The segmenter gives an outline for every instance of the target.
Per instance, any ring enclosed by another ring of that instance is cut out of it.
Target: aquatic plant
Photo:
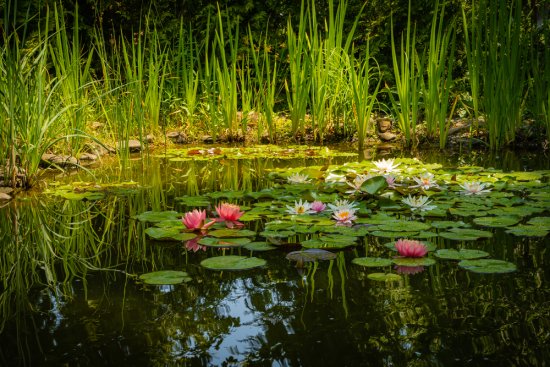
[[[287,179],[288,183],[294,184],[298,184],[307,183],[311,181],[311,180],[307,174],[293,173],[295,174],[291,174]]]
[[[193,209],[195,210],[185,213],[182,218],[182,222],[187,229],[194,230],[199,230],[203,231],[215,223],[215,220],[205,224],[206,218],[206,210],[201,210]]]
[[[336,200],[333,204],[328,204],[328,206],[333,212],[337,211],[346,210],[353,210],[353,211],[357,210],[357,209],[359,205],[358,203],[354,201],[350,201],[346,199],[338,199],[340,200]]]
[[[389,159],[383,159],[376,161],[371,162],[376,166],[376,171],[382,174],[386,174],[398,172],[400,171],[396,168],[401,164],[399,163],[394,165],[395,159],[393,158]]]
[[[397,177],[390,174],[385,174],[384,177],[389,188],[396,188],[396,186],[400,186],[396,183]]]
[[[310,203],[306,201],[302,201],[302,199],[298,200],[300,201],[295,201],[294,206],[288,205],[287,206],[287,213],[294,215],[310,214],[315,212],[311,207]]]
[[[338,225],[351,225],[357,218],[355,215],[355,209],[353,209],[349,207],[342,207],[344,208],[334,210],[332,216],[332,218],[336,220]]]
[[[464,195],[479,195],[483,194],[488,193],[492,190],[487,188],[486,188],[488,184],[486,183],[482,183],[478,181],[473,181],[469,182],[465,182],[459,185],[463,190],[459,192]]]
[[[361,191],[361,187],[365,181],[372,177],[368,174],[358,174],[353,180],[352,182],[346,181],[347,185],[351,187],[353,189],[351,190],[346,191],[346,193],[351,194],[360,193]]]
[[[225,203],[220,203],[215,209],[219,217],[216,221],[224,222],[228,228],[232,228],[236,226],[239,227],[245,225],[237,220],[244,214],[244,211],[240,211],[240,206],[235,204]]]
[[[319,213],[325,210],[327,206],[321,201],[315,200],[317,201],[312,202],[311,205],[311,210],[316,213]]]
[[[427,246],[423,243],[419,241],[406,239],[400,239],[395,243],[395,247],[400,256],[412,258],[419,258],[425,256],[428,252]]]
[[[436,205],[428,205],[433,201],[429,200],[429,196],[425,196],[421,195],[416,197],[414,197],[409,194],[406,198],[402,198],[402,202],[410,207],[411,211],[419,210],[422,211],[426,211],[431,210],[437,207]]]
[[[422,188],[423,190],[427,190],[431,188],[439,188],[439,186],[436,182],[435,177],[432,173],[428,172],[423,173],[420,177],[413,177],[413,179],[416,183],[416,185],[413,185],[409,187],[411,188]]]

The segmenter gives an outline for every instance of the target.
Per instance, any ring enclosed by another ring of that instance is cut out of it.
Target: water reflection
[[[518,265],[518,273],[501,275],[481,275],[465,272],[450,260],[422,269],[394,269],[403,273],[400,283],[373,282],[367,278],[370,270],[351,264],[351,259],[364,252],[371,256],[382,255],[386,249],[378,239],[366,238],[367,247],[339,252],[335,260],[310,264],[299,273],[293,264],[285,259],[286,249],[281,249],[256,255],[268,260],[268,267],[240,273],[210,271],[199,266],[201,260],[218,254],[218,250],[195,251],[182,243],[151,241],[144,233],[145,225],[132,217],[147,210],[181,209],[173,198],[182,195],[196,195],[219,190],[259,190],[269,184],[265,178],[265,169],[276,167],[281,162],[243,161],[236,162],[178,162],[167,168],[165,164],[141,165],[126,172],[123,179],[139,182],[141,188],[107,195],[100,201],[46,200],[42,197],[11,203],[0,211],[0,273],[3,279],[0,300],[0,365],[130,365],[134,366],[167,365],[264,365],[287,366],[332,365],[342,366],[391,365],[451,366],[456,365],[519,365],[542,366],[549,360],[550,304],[548,238],[534,239],[512,237],[497,229],[493,239],[474,242],[476,247]],[[194,280],[181,285],[149,286],[136,281],[137,274],[162,269],[186,270]],[[438,239],[438,247],[451,247],[451,241]]]

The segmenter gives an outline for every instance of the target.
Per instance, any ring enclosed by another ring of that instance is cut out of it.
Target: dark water
[[[200,267],[200,260],[221,254],[218,249],[188,253],[180,242],[152,242],[143,232],[146,225],[131,218],[147,210],[184,210],[173,197],[226,189],[258,189],[266,185],[264,168],[326,164],[323,160],[264,161],[207,162],[191,166],[185,163],[171,164],[160,158],[149,163],[137,159],[129,169],[103,168],[94,171],[96,182],[138,181],[142,187],[118,191],[96,201],[64,200],[46,195],[29,196],[0,209],[0,267],[2,273],[0,365],[16,366],[345,366],[547,366],[550,360],[550,239],[515,237],[496,229],[494,238],[469,242],[469,245],[517,265],[517,273],[480,276],[457,267],[456,262],[440,262],[420,273],[404,276],[401,282],[388,284],[367,279],[368,270],[350,263],[352,258],[382,254],[384,240],[366,237],[363,246],[338,252],[338,258],[300,269],[284,258],[289,248],[253,254],[267,260],[268,267],[241,272],[214,272]],[[423,153],[417,155],[424,163],[440,162],[446,166],[469,164],[513,170],[549,169],[548,158],[541,153],[492,155],[480,152]],[[193,281],[176,286],[146,286],[136,281],[134,275],[161,269],[186,270]],[[58,181],[90,180],[90,176],[56,177]],[[237,248],[233,254],[249,255],[249,251]],[[401,157],[407,154],[392,151],[389,156]],[[371,157],[381,159],[381,153],[374,151]],[[344,163],[343,157],[329,163]],[[453,244],[440,240],[443,247]]]

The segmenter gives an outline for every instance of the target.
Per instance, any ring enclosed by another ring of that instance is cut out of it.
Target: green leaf
[[[387,187],[388,187],[388,185],[386,179],[382,176],[376,176],[366,180],[361,186],[361,190],[368,193],[372,195],[376,194]]]
[[[463,268],[471,271],[477,273],[483,273],[487,274],[492,273],[507,273],[516,271],[516,266],[512,263],[501,260],[493,259],[480,259],[476,260],[463,260],[458,263],[459,266]]]
[[[412,232],[423,231],[431,228],[431,225],[422,222],[416,221],[397,220],[393,220],[386,223],[378,225],[379,230],[386,231],[408,232]]]
[[[544,237],[550,232],[544,229],[539,226],[529,225],[519,225],[514,227],[510,228],[505,232],[516,236],[535,237]]]
[[[184,282],[188,282],[192,280],[186,272],[180,271],[168,270],[160,271],[152,272],[140,275],[139,277],[144,283],[154,285],[170,285],[179,284]]]
[[[244,229],[219,229],[208,232],[208,235],[211,236],[219,238],[236,237],[254,237],[256,236],[256,232],[250,230]]]
[[[245,249],[252,251],[258,251],[260,252],[272,250],[276,249],[276,247],[264,242],[252,242],[245,245],[244,246]]]
[[[366,267],[382,267],[389,266],[392,264],[392,260],[390,259],[370,257],[362,257],[360,258],[354,258],[352,261],[354,264]]]
[[[475,224],[487,227],[507,227],[518,223],[520,219],[516,217],[506,216],[500,216],[498,217],[482,217],[474,218],[473,221]]]
[[[132,217],[142,222],[153,222],[153,223],[166,221],[167,220],[177,220],[182,215],[175,211],[163,211],[159,212],[153,211],[148,211]]]
[[[453,240],[462,240],[466,241],[471,240],[476,240],[483,237],[488,238],[493,236],[491,232],[481,230],[461,228],[452,228],[447,232],[443,232],[439,233],[441,237]]]
[[[467,260],[488,257],[489,253],[480,250],[468,249],[459,249],[458,251],[454,249],[440,249],[435,252],[435,256],[441,259],[456,260]]]
[[[245,270],[265,266],[266,264],[266,260],[254,257],[248,257],[242,256],[230,255],[228,256],[221,256],[209,258],[201,261],[200,265],[208,269],[221,271],[224,270]]]
[[[198,241],[199,244],[204,245],[209,247],[220,248],[227,248],[240,247],[251,242],[250,238],[222,238],[204,237]]]

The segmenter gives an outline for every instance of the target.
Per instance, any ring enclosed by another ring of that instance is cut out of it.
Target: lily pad
[[[510,228],[505,232],[516,236],[535,237],[544,237],[550,232],[538,226],[532,225],[519,225],[514,227]]]
[[[245,245],[244,246],[245,249],[252,251],[258,251],[260,252],[272,250],[276,249],[278,247],[276,247],[264,242],[252,242]]]
[[[382,224],[378,225],[379,230],[386,231],[409,232],[413,232],[426,230],[432,227],[430,225],[422,222],[414,221],[397,220],[393,221],[385,223],[387,224]]]
[[[402,266],[414,267],[417,266],[430,266],[435,264],[436,262],[434,259],[425,257],[419,258],[418,258],[397,257],[392,260],[395,265]]]
[[[179,284],[184,282],[188,282],[192,280],[186,272],[180,271],[169,270],[160,271],[152,272],[140,275],[139,277],[144,283],[154,285],[170,285]]]
[[[527,224],[539,227],[541,227],[541,229],[550,230],[550,217],[532,217],[527,223]]]
[[[389,266],[393,263],[391,259],[380,258],[376,257],[362,257],[360,258],[354,258],[352,261],[354,264],[366,267],[382,267]]]
[[[254,231],[249,230],[245,229],[219,229],[208,232],[208,235],[211,236],[219,238],[238,237],[252,237],[256,236],[256,232]]]
[[[401,276],[397,274],[391,273],[372,273],[367,275],[367,278],[372,279],[370,280],[387,282],[399,281],[401,280]]]
[[[506,227],[514,225],[518,223],[520,219],[516,217],[508,216],[499,216],[495,217],[478,217],[473,219],[473,222],[476,224],[487,227]]]
[[[489,256],[489,253],[480,250],[470,249],[459,249],[458,251],[454,249],[440,249],[435,252],[435,256],[441,259],[456,260],[466,260],[483,258]]]
[[[210,247],[221,248],[229,248],[240,247],[251,242],[250,238],[222,238],[204,237],[198,241],[199,244]]]
[[[430,224],[433,228],[442,229],[454,228],[461,227],[467,227],[469,226],[465,223],[461,221],[434,221]]]
[[[412,237],[416,236],[420,232],[403,232],[387,231],[383,231],[378,230],[371,232],[371,235],[377,237],[391,238],[404,237]]]
[[[179,197],[175,198],[175,200],[189,207],[207,207],[211,204],[209,199],[207,197],[201,196],[182,196],[184,197]]]
[[[248,257],[242,256],[231,255],[227,256],[222,256],[214,257],[203,260],[200,264],[204,267],[208,269],[221,271],[224,270],[245,270],[265,266],[266,264],[266,260],[254,257]]]
[[[439,233],[439,237],[440,236],[447,239],[468,241],[469,240],[476,240],[483,237],[486,238],[490,238],[494,235],[490,232],[482,230],[471,229],[461,228],[452,228],[448,231]]]
[[[501,260],[493,259],[479,259],[475,260],[463,260],[458,263],[459,266],[463,268],[471,271],[477,273],[482,273],[486,274],[493,273],[507,273],[516,271],[516,266],[512,263]]]
[[[291,252],[287,254],[286,258],[292,261],[296,261],[300,263],[307,262],[311,262],[321,260],[332,260],[336,258],[336,254],[332,253],[332,252],[320,249],[305,249],[307,250],[295,251]]]
[[[363,191],[373,195],[379,192],[388,186],[386,179],[382,176],[378,176],[367,179],[361,186],[361,191]]]
[[[196,237],[197,235],[193,233],[187,232],[182,232],[180,228],[167,228],[149,227],[144,232],[151,237],[157,240],[168,240],[185,241],[190,240]]]
[[[182,215],[175,211],[163,211],[159,212],[155,211],[148,211],[132,217],[142,222],[153,222],[151,223],[162,222],[168,220],[177,220]]]

